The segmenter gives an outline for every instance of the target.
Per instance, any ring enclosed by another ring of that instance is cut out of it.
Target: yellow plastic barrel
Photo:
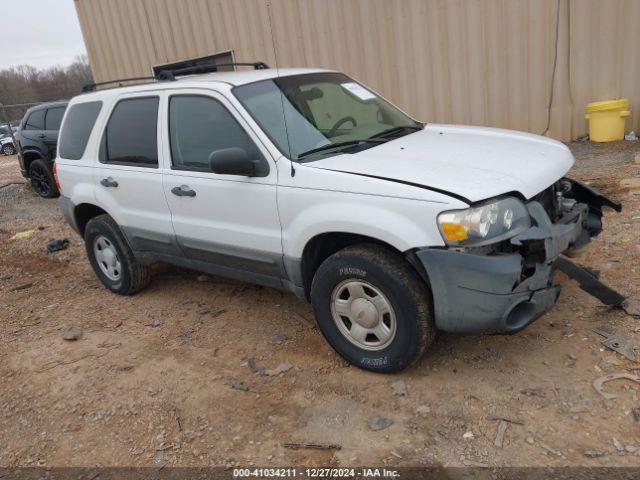
[[[630,115],[629,107],[629,103],[627,99],[617,99],[619,100],[600,101],[587,104],[586,109],[587,113],[585,118],[589,120],[589,134],[590,140],[597,142],[607,142],[624,139],[626,118]]]

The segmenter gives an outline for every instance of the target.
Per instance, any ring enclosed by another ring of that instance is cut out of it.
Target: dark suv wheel
[[[117,224],[109,215],[104,214],[95,217],[87,223],[84,236],[86,251],[95,273],[106,287],[113,292],[124,295],[131,295],[143,289],[150,282],[150,269],[136,260],[132,251]]]
[[[49,166],[42,159],[38,159],[31,162],[28,171],[29,178],[32,186],[38,195],[44,198],[54,198],[59,196],[59,192],[56,186],[52,172]]]
[[[376,245],[360,245],[343,249],[324,261],[314,276],[311,291],[311,300],[320,330],[333,348],[348,361],[365,369],[386,373],[399,371],[416,361],[431,343],[435,336],[431,295],[426,286],[402,255]]]

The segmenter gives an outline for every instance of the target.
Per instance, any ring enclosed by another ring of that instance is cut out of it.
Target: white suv
[[[509,333],[522,329],[555,304],[560,288],[552,283],[554,261],[565,250],[582,246],[601,231],[602,206],[621,207],[587,186],[563,177],[573,164],[573,157],[565,145],[541,136],[497,129],[419,123],[371,90],[341,73],[316,69],[268,69],[260,63],[257,70],[177,76],[200,71],[163,72],[160,82],[84,93],[70,101],[62,126],[56,167],[64,216],[84,239],[90,263],[105,287],[118,294],[134,294],[150,281],[148,264],[159,261],[291,291],[312,303],[319,328],[331,345],[347,360],[363,368],[383,372],[399,371],[420,357],[437,331]]]

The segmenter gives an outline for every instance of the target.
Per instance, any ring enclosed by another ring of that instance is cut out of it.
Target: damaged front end
[[[415,254],[426,270],[433,295],[435,319],[438,328],[448,332],[514,333],[527,326],[555,304],[560,293],[560,286],[553,284],[554,269],[560,269],[580,282],[581,287],[610,305],[622,303],[624,297],[599,282],[596,275],[560,256],[564,252],[581,248],[602,231],[602,208],[609,207],[620,212],[621,205],[609,199],[593,188],[572,179],[563,178],[527,202],[526,207],[531,219],[531,227],[506,241],[480,247],[417,250]]]

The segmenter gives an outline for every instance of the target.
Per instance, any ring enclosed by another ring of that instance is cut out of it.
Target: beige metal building
[[[96,81],[151,74],[153,67],[212,54],[241,61],[263,60],[272,67],[314,66],[341,70],[370,86],[422,121],[490,125],[547,134],[568,141],[586,132],[585,105],[591,101],[625,97],[631,101],[632,113],[626,130],[640,130],[640,0],[74,0]]]

